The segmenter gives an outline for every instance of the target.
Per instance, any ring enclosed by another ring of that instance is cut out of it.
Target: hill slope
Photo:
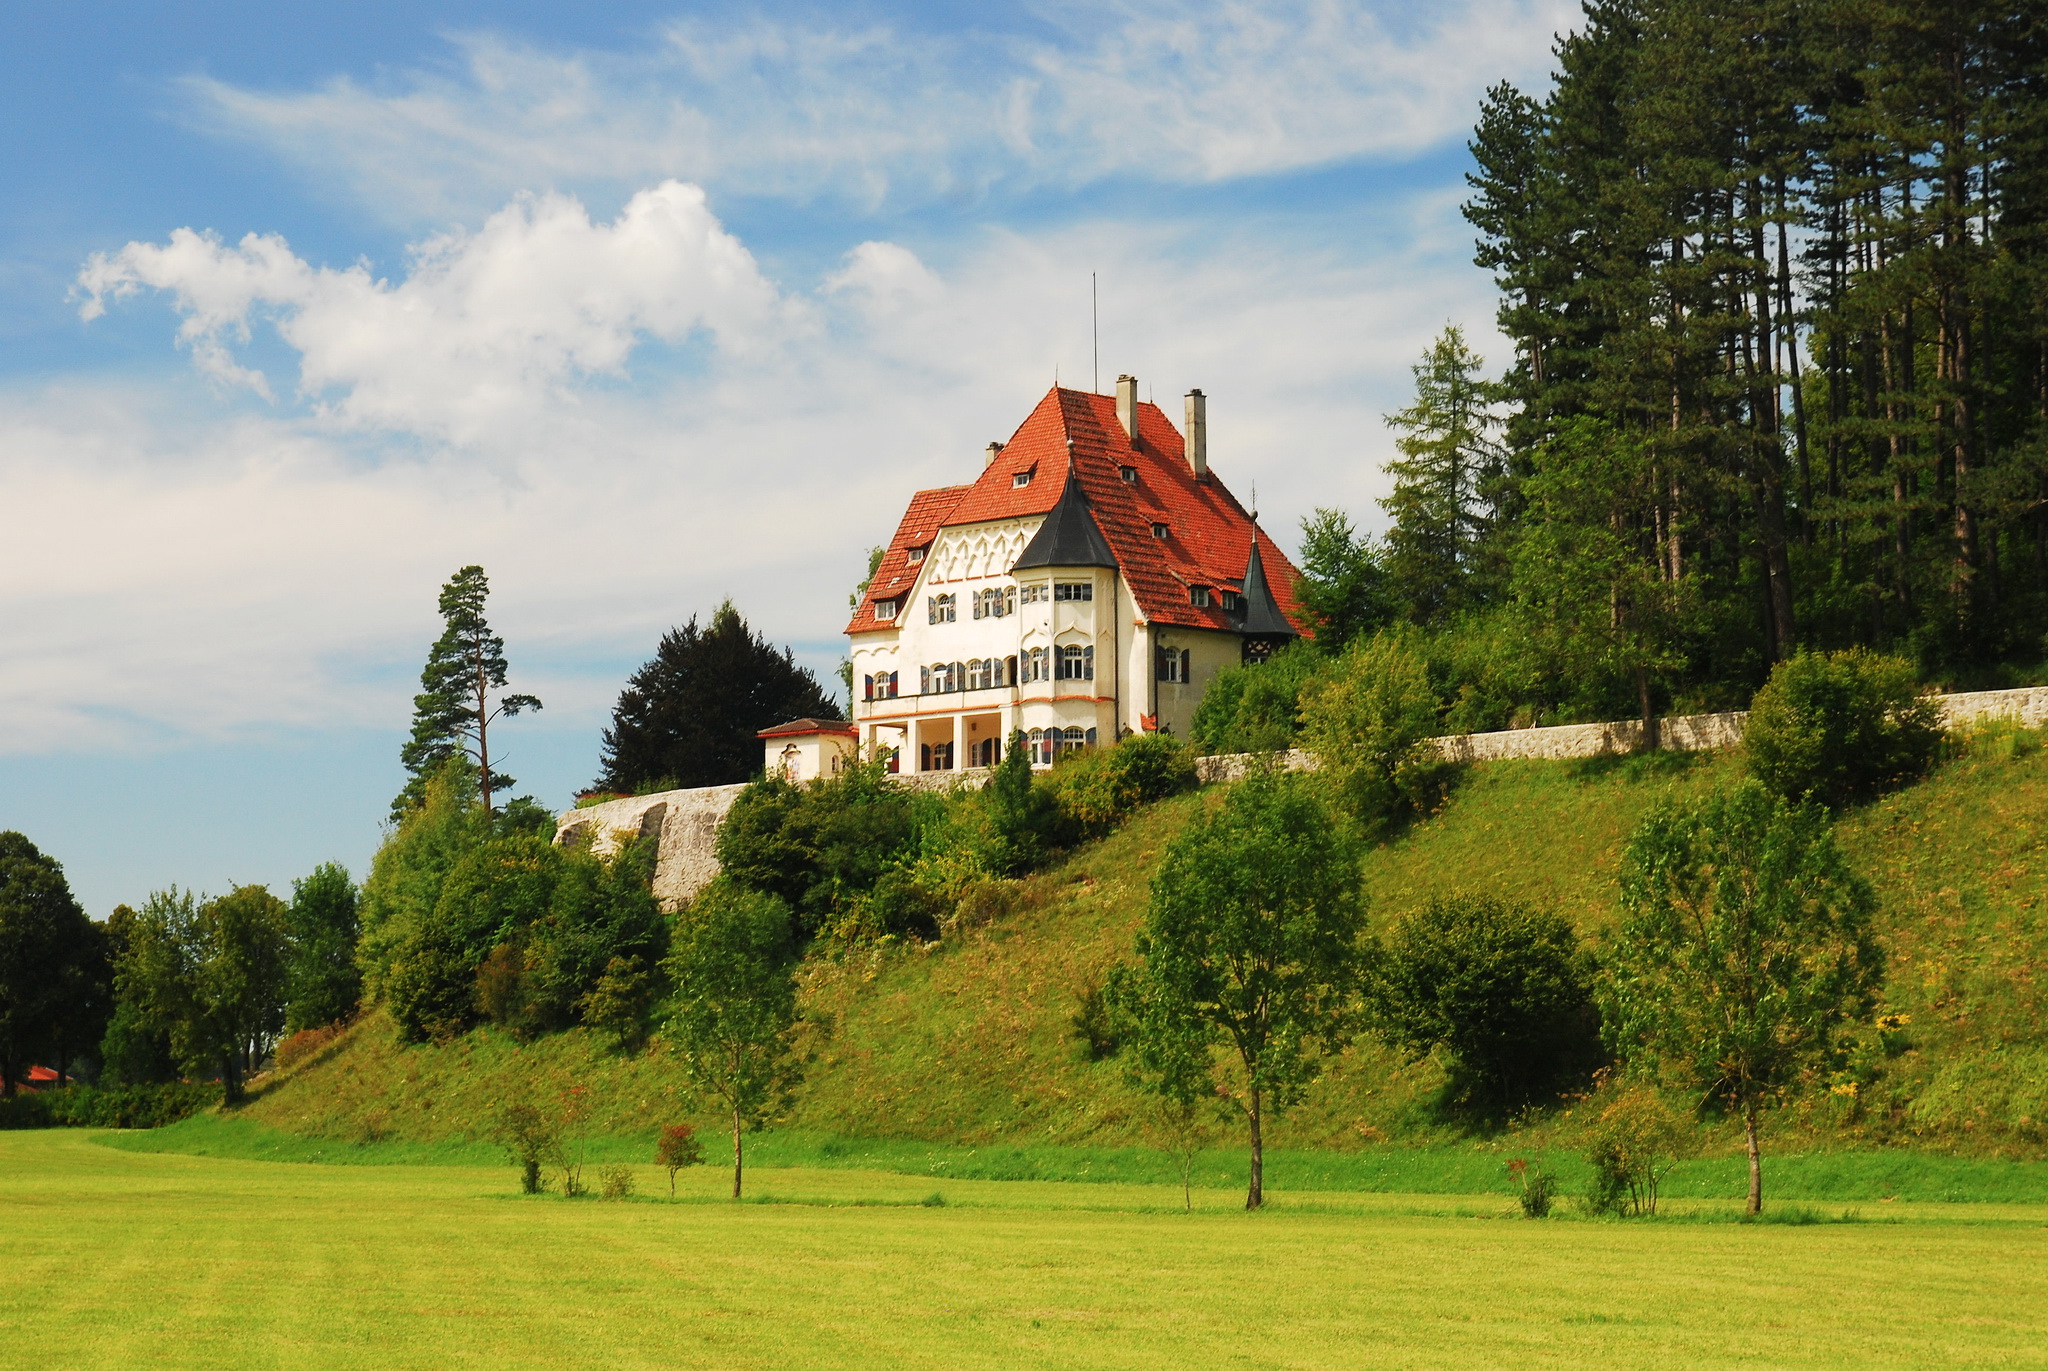
[[[1014,907],[986,926],[928,948],[876,948],[810,968],[805,1001],[820,1023],[808,1079],[787,1124],[837,1136],[1116,1145],[1149,1141],[1149,1104],[1125,1083],[1120,1062],[1085,1060],[1071,1027],[1083,995],[1129,954],[1160,851],[1213,791],[1154,805],[1116,834],[1021,887]],[[1816,1090],[1776,1125],[1809,1143],[1905,1141],[1974,1153],[2048,1154],[2048,1031],[2040,974],[2048,958],[2048,759],[2037,734],[1984,734],[1920,785],[1843,818],[1841,840],[1879,890],[1893,971],[1885,1009],[1909,1016],[1909,1029],[1863,1061],[1856,1097]],[[1739,776],[1740,757],[1667,755],[1603,762],[1505,762],[1474,767],[1442,812],[1371,854],[1364,875],[1380,923],[1441,890],[1484,889],[1557,907],[1594,936],[1612,919],[1615,863],[1629,829],[1652,804]],[[522,1049],[487,1031],[446,1046],[401,1047],[381,1018],[368,1018],[325,1056],[275,1081],[246,1112],[265,1123],[316,1136],[434,1138],[474,1135],[507,1095],[573,1079],[592,1086],[600,1130],[635,1135],[685,1111],[682,1079],[658,1048],[627,1061],[580,1031]],[[1404,1063],[1362,1044],[1273,1133],[1276,1146],[1353,1148],[1378,1139],[1444,1140],[1429,1104],[1442,1079],[1432,1063]],[[1533,1121],[1537,1134],[1571,1130],[1568,1117]]]

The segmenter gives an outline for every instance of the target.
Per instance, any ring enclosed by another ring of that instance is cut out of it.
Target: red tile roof
[[[757,737],[762,738],[831,735],[857,736],[857,731],[853,724],[838,720],[821,720],[813,718],[803,718],[774,726],[758,732]]]
[[[1253,521],[1212,470],[1198,482],[1187,464],[1182,436],[1156,404],[1138,404],[1138,437],[1133,443],[1116,418],[1114,396],[1055,388],[1048,392],[997,456],[970,485],[917,492],[846,632],[854,634],[894,627],[893,621],[874,618],[874,602],[907,595],[919,569],[908,561],[910,548],[928,546],[941,528],[1048,513],[1059,500],[1072,470],[1144,616],[1151,622],[1232,631],[1233,623],[1215,594],[1206,610],[1189,603],[1189,586],[1240,590],[1249,559]],[[1310,625],[1295,596],[1296,569],[1262,528],[1257,534],[1273,598],[1291,621],[1306,634]],[[1120,478],[1123,465],[1137,469],[1135,486]],[[1015,476],[1030,470],[1031,483],[1018,488]],[[1166,538],[1153,537],[1154,523],[1166,525]]]

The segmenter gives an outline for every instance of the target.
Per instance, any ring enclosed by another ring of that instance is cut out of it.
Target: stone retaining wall
[[[616,800],[561,815],[555,842],[580,841],[587,834],[596,853],[608,854],[629,836],[657,835],[658,852],[653,889],[663,908],[673,912],[717,875],[715,844],[718,826],[744,784],[671,791]],[[1621,754],[1640,750],[1642,722],[1633,720],[1448,736],[1435,741],[1448,760],[1471,762],[1519,759],[1563,760]],[[2007,718],[2029,728],[2048,724],[2048,686],[2013,690],[1961,693],[1937,697],[1946,726],[1953,726]],[[1739,745],[1747,714],[1741,711],[1660,719],[1660,747],[1671,751],[1709,750]],[[1235,754],[1198,758],[1197,771],[1204,784],[1237,779],[1263,758],[1258,754]],[[987,769],[900,776],[900,783],[922,789],[978,788],[988,781]],[[1298,749],[1286,753],[1282,765],[1289,771],[1314,770],[1315,757]]]

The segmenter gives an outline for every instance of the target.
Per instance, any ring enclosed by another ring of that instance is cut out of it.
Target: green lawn
[[[1856,1222],[1807,1225],[1509,1219],[1505,1198],[1285,1191],[1266,1214],[1239,1213],[1236,1188],[1197,1191],[1195,1214],[1180,1213],[1178,1189],[1151,1185],[960,1179],[802,1166],[754,1171],[749,1205],[718,1201],[726,1177],[710,1168],[685,1173],[680,1203],[651,1166],[637,1171],[643,1199],[627,1203],[516,1197],[506,1166],[350,1166],[252,1161],[109,1148],[78,1131],[0,1134],[0,1272],[6,1273],[0,1365],[29,1367],[885,1367],[1788,1366],[2048,1365],[2048,1206],[1893,1204],[1859,1205]],[[1689,1201],[1681,1218],[1725,1220],[1725,1203]]]

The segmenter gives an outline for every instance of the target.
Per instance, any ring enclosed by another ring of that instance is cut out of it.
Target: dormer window
[[[1163,540],[1168,537],[1169,527],[1165,522],[1155,522],[1150,525],[1153,538]]]
[[[1233,612],[1241,610],[1243,606],[1243,598],[1239,593],[1225,588],[1221,593],[1221,606],[1224,610]]]
[[[1189,592],[1190,603],[1193,607],[1202,608],[1207,608],[1211,606],[1211,591],[1209,587],[1203,586],[1191,586]]]
[[[901,601],[897,599],[876,600],[874,608],[875,616],[878,620],[893,620],[899,612]]]
[[[920,564],[926,557],[928,548],[920,546],[908,549],[907,555],[909,564],[914,565]]]
[[[1118,468],[1120,478],[1127,484],[1136,485],[1138,481],[1138,474],[1136,466],[1123,465]]]
[[[1034,474],[1035,468],[1017,472],[1013,477],[1013,488],[1021,488],[1027,486],[1031,483]]]

